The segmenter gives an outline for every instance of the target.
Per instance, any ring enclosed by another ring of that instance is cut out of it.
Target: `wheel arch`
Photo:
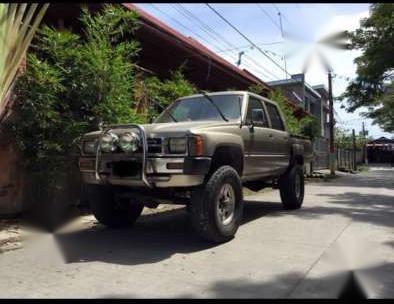
[[[213,154],[212,159],[210,170],[211,173],[220,167],[226,165],[233,167],[237,172],[239,176],[243,176],[242,175],[244,164],[244,157],[243,148],[237,144],[229,143],[225,144],[221,144],[216,146]]]

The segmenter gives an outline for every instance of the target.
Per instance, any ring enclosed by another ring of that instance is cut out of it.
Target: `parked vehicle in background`
[[[225,92],[205,93],[180,98],[163,111],[152,124],[138,125],[134,124],[109,126],[101,130],[85,134],[82,139],[79,163],[83,181],[88,187],[88,195],[93,213],[99,222],[110,227],[122,227],[131,225],[136,221],[145,206],[156,207],[161,203],[167,202],[186,205],[194,228],[199,235],[208,240],[216,242],[224,242],[230,240],[235,234],[241,222],[243,210],[242,185],[256,191],[268,186],[279,187],[281,199],[285,208],[296,209],[302,206],[304,194],[304,184],[303,165],[312,159],[312,149],[310,141],[303,138],[290,135],[283,115],[275,102],[246,91],[227,91]]]

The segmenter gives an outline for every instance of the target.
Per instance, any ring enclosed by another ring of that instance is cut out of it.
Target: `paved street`
[[[81,217],[55,236],[49,234],[36,239],[21,249],[0,254],[0,297],[92,297],[96,298],[117,297],[294,297],[334,297],[345,277],[343,270],[355,268],[369,287],[368,295],[372,297],[394,297],[394,233],[394,169],[390,167],[373,167],[369,171],[358,174],[345,174],[327,183],[308,183],[303,209],[294,211],[286,211],[281,208],[278,190],[246,197],[245,219],[234,240],[225,244],[213,246],[197,240],[193,235],[183,208],[142,217],[132,230],[111,230],[95,224],[91,216]]]

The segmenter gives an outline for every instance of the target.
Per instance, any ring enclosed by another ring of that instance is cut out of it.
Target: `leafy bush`
[[[351,130],[337,126],[335,128],[335,144],[338,148],[349,149],[353,149],[353,139]],[[362,149],[367,139],[363,138],[365,137],[361,135],[355,135],[355,140],[356,148],[358,149]]]
[[[182,67],[177,70],[173,72],[170,79],[162,80],[155,76],[147,77],[144,82],[144,86],[143,91],[146,97],[150,100],[155,100],[163,106],[168,106],[172,102],[181,97],[194,94],[197,92],[196,86],[191,83],[187,80],[182,72]],[[150,118],[158,114],[162,110],[157,108],[154,104],[150,104],[149,114]]]
[[[80,19],[85,34],[79,35],[63,30],[58,30],[45,26],[39,30],[37,37],[27,58],[27,71],[17,82],[15,87],[17,111],[20,119],[11,128],[21,149],[25,156],[25,163],[29,171],[42,172],[48,181],[53,181],[52,177],[64,171],[75,158],[71,157],[76,151],[76,138],[88,131],[96,129],[99,123],[115,123],[138,122],[142,120],[133,109],[133,101],[135,69],[133,61],[138,57],[139,45],[132,37],[138,25],[137,16],[135,12],[107,5],[101,13],[92,16],[85,8]]]

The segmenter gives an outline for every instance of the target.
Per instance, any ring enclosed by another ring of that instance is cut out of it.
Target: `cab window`
[[[246,119],[247,124],[251,124],[252,118],[253,116],[253,122],[256,126],[267,127],[268,127],[268,123],[266,114],[262,104],[261,101],[255,98],[251,97],[249,97],[248,107]],[[261,111],[257,114],[259,115],[252,116],[253,110],[259,110]]]
[[[282,119],[276,106],[270,103],[266,102],[266,107],[271,121],[271,125],[273,129],[284,131],[285,131],[285,128]]]

